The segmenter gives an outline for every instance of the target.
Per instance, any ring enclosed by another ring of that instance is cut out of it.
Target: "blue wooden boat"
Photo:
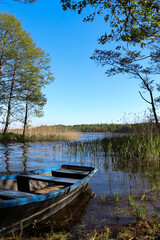
[[[47,218],[55,213],[64,207],[68,204],[80,194],[85,188],[89,180],[96,171],[93,167],[80,166],[72,165],[62,165],[62,166],[28,172],[20,174],[5,176],[0,176],[0,234],[5,235],[11,232],[18,230],[22,227],[24,228],[35,222],[39,222]]]

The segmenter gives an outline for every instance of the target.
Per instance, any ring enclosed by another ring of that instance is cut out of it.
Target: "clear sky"
[[[104,74],[106,69],[96,65],[94,61],[89,59],[95,48],[98,48],[97,39],[106,31],[108,26],[105,24],[102,18],[97,17],[96,21],[92,23],[84,23],[83,18],[87,13],[87,9],[82,15],[69,11],[63,11],[60,0],[37,0],[37,3],[25,5],[11,0],[5,0],[0,5],[2,12],[9,12],[14,15],[19,19],[21,19],[24,30],[31,33],[31,36],[37,44],[37,45],[50,54],[52,71],[56,80],[44,90],[47,97],[47,103],[44,109],[44,118],[37,118],[32,121],[33,126],[42,125],[66,124],[64,125],[99,123],[113,123],[125,122],[124,113],[133,115],[141,113],[149,106],[141,98],[138,92],[140,87],[138,80],[134,79],[127,75],[119,75],[109,78]]]

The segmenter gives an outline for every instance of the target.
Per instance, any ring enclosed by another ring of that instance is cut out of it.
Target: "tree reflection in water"
[[[97,168],[97,172],[90,181],[89,184],[92,189],[96,194],[96,198],[92,199],[86,206],[84,213],[81,217],[77,213],[77,219],[81,220],[74,226],[72,225],[73,221],[75,224],[77,220],[69,221],[70,217],[67,216],[65,222],[70,222],[68,226],[71,225],[74,232],[85,224],[86,228],[90,229],[98,225],[99,227],[111,224],[123,224],[135,222],[143,210],[143,206],[145,206],[145,216],[148,217],[158,216],[159,203],[160,195],[158,191],[159,183],[159,167],[153,164],[147,165],[148,162],[138,163],[136,159],[131,161],[117,156],[107,149],[103,148],[100,139],[89,140],[87,141],[84,140],[72,142],[55,142],[16,144],[0,145],[0,169],[1,175],[26,171],[55,166],[65,163],[70,164],[76,164],[93,166]],[[115,196],[117,196],[118,202]],[[133,201],[129,200],[133,198]]]

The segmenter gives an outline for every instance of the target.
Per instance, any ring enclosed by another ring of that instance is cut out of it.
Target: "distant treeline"
[[[75,140],[79,139],[79,135],[78,132],[95,132],[126,133],[133,134],[131,133],[137,134],[135,133],[142,134],[151,135],[153,134],[155,129],[156,129],[156,125],[153,123],[139,123],[135,124],[91,124],[69,125],[54,125],[50,126],[46,125],[43,125],[36,127],[27,128],[26,135],[24,139],[23,136],[23,129],[9,129],[8,133],[4,134],[5,133],[0,132],[0,142],[6,143],[9,142],[20,142],[27,141],[25,142],[31,141],[29,142],[38,141],[56,141],[71,140]]]
[[[132,126],[133,125],[127,124],[83,124],[81,125],[73,125],[72,127],[74,131],[87,132],[131,132]]]
[[[62,132],[66,131],[85,132],[102,132],[121,133],[131,133],[137,131],[143,131],[150,128],[153,130],[155,128],[155,124],[151,123],[138,123],[134,124],[89,124],[71,125],[62,125],[44,126],[40,126],[40,128],[43,127],[48,128],[48,130],[52,128],[52,130],[54,129],[59,132],[62,131]]]

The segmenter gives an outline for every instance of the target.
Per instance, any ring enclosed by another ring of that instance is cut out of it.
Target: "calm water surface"
[[[62,164],[77,164],[93,166],[97,168],[97,172],[90,181],[89,184],[96,196],[95,198],[91,199],[85,207],[80,209],[81,213],[76,222],[75,226],[72,226],[72,232],[76,231],[84,226],[88,228],[102,227],[107,224],[117,224],[117,222],[123,224],[135,222],[136,218],[135,214],[129,213],[124,211],[128,206],[128,195],[139,195],[149,191],[153,188],[155,183],[153,178],[148,178],[148,173],[135,171],[135,172],[126,170],[125,165],[124,168],[116,166],[116,159],[100,150],[94,150],[88,151],[82,148],[81,151],[76,149],[70,148],[70,145],[66,142],[44,142],[42,143],[29,143],[23,144],[21,143],[17,144],[0,145],[0,175],[3,175],[32,170],[46,168],[56,166]],[[99,138],[108,137],[112,137],[112,134],[90,133],[80,135],[82,140],[78,143],[88,140],[91,145],[91,141]],[[116,200],[115,201],[117,195],[119,200],[118,206],[122,211],[117,213],[115,206]],[[153,206],[148,206],[154,211]],[[157,174],[159,178],[159,172],[157,168]]]

